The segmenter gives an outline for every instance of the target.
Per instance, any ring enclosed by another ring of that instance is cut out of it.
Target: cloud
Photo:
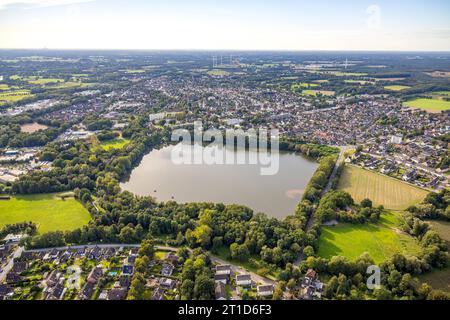
[[[6,9],[11,6],[16,5],[27,5],[30,7],[42,7],[63,6],[75,4],[95,1],[93,0],[0,0],[0,10],[2,10]]]

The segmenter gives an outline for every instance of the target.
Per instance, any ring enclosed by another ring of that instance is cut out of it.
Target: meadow
[[[29,90],[15,90],[11,91],[1,91],[0,94],[0,104],[5,103],[16,102],[33,96]]]
[[[89,212],[85,209],[83,205],[73,198],[68,198],[62,199],[55,194],[43,194],[39,195],[33,195],[17,196],[13,197],[9,200],[0,200],[0,228],[4,227],[5,225],[28,221],[31,221],[37,224],[39,233],[45,233],[51,231],[60,231],[73,230],[87,224],[91,219]]]
[[[404,104],[402,105],[412,108],[425,110],[431,113],[438,113],[443,111],[450,110],[450,101],[447,101],[436,98],[434,99],[418,98],[416,99],[404,102]]]
[[[223,70],[219,70],[216,69],[212,70],[211,70],[207,72],[208,75],[215,76],[228,76],[231,74],[228,72]]]
[[[421,248],[416,239],[397,230],[397,228],[402,218],[399,213],[392,213],[390,212],[382,215],[379,222],[360,225],[341,223],[333,227],[323,227],[319,242],[319,256],[328,259],[334,256],[344,256],[353,261],[367,251],[377,264],[391,257],[396,253],[401,253],[410,256],[414,256],[420,253]]]
[[[443,240],[447,241],[450,246],[450,222],[434,220],[432,221],[427,221],[432,227],[441,237]]]
[[[318,90],[303,90],[302,93],[304,95],[316,96],[321,95],[328,96],[332,96],[336,93],[334,91]]]
[[[100,145],[104,150],[108,151],[112,149],[121,149],[127,145],[129,142],[130,144],[130,140],[122,138],[117,138],[112,140],[101,142]]]
[[[438,290],[444,290],[442,291],[450,292],[450,266],[445,269],[433,271],[424,275],[421,275],[419,278],[420,282],[429,284],[433,289]]]
[[[311,88],[317,87],[320,85],[312,83],[306,83],[302,82],[300,83],[295,83],[291,85],[291,89],[292,91],[296,91],[300,89]]]
[[[394,91],[401,91],[411,88],[410,86],[398,85],[392,85],[390,86],[385,86],[384,88],[385,90]]]
[[[371,199],[376,206],[381,205],[388,209],[395,210],[405,210],[410,206],[418,203],[424,199],[428,192],[425,190],[410,185],[399,180],[353,166],[346,166],[341,176],[338,188],[351,194],[355,201],[359,202],[366,198]]]
[[[43,85],[55,83],[60,83],[64,82],[64,79],[50,78],[33,78],[32,80],[28,80],[28,83],[33,84],[39,85]]]

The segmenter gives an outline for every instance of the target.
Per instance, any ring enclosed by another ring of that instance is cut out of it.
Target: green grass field
[[[326,96],[332,96],[336,93],[334,91],[318,90],[303,90],[302,93],[304,95],[316,96],[320,94]]]
[[[357,258],[367,251],[377,264],[391,257],[396,253],[401,253],[412,256],[416,255],[420,253],[421,247],[415,239],[396,230],[401,218],[399,213],[388,213],[381,216],[380,223],[374,224],[355,225],[342,223],[334,227],[326,227],[322,228],[322,233],[319,240],[319,256],[325,258],[330,258],[334,256],[343,256],[353,260]]]
[[[128,69],[124,71],[129,74],[135,74],[144,73],[147,71],[140,69]]]
[[[64,82],[64,79],[50,78],[36,78],[38,79],[28,80],[28,83],[33,84],[39,85],[43,85],[47,84]]]
[[[381,205],[388,209],[395,210],[405,210],[410,206],[418,203],[424,199],[428,192],[424,190],[405,183],[399,180],[353,166],[346,166],[341,176],[338,188],[345,191],[349,192],[356,201],[359,202],[366,198],[371,199],[376,206]]]
[[[405,90],[411,88],[410,86],[398,85],[393,85],[389,86],[385,86],[384,88],[385,90],[394,91],[400,91]]]
[[[450,101],[446,101],[439,99],[431,99],[420,98],[416,99],[404,102],[404,106],[405,106],[416,109],[422,109],[427,111],[431,113],[438,113],[443,111],[450,110]]]
[[[308,83],[300,82],[302,83],[295,83],[291,85],[291,89],[292,91],[296,91],[300,89],[308,88],[312,88],[320,86],[318,85],[320,84]]]
[[[4,91],[0,92],[0,106],[2,103],[15,102],[16,102],[33,96],[29,90],[14,90],[12,91]]]
[[[108,151],[112,149],[121,149],[127,145],[129,142],[130,144],[130,140],[122,138],[118,138],[100,143],[100,145],[104,150]]]
[[[373,84],[373,82],[364,80],[344,80],[345,83],[352,84],[366,85],[367,84]]]
[[[215,70],[211,70],[207,72],[208,75],[215,76],[229,76],[230,74],[231,73],[227,71],[214,69]]]
[[[91,219],[89,212],[78,201],[73,198],[68,198],[64,200],[60,199],[54,194],[44,194],[42,195],[31,195],[14,197],[9,200],[0,200],[0,228],[8,224],[12,224],[20,222],[31,221],[37,224],[39,233],[43,233],[51,231],[63,231],[75,229],[87,224]]]

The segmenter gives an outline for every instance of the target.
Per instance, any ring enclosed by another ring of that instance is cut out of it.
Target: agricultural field
[[[307,83],[301,82],[303,83],[295,83],[291,85],[291,90],[294,91],[301,90],[307,88],[312,88],[320,86],[317,84],[311,83]]]
[[[303,95],[316,96],[320,95],[327,96],[332,96],[336,93],[334,91],[318,90],[303,90],[302,93]]]
[[[129,142],[130,144],[130,140],[122,138],[117,138],[112,140],[101,142],[100,145],[104,150],[108,151],[112,149],[121,149],[127,145]]]
[[[211,70],[207,72],[208,75],[215,76],[228,76],[231,74],[228,72],[223,70],[219,70],[216,69],[212,70]]]
[[[434,99],[418,98],[416,99],[404,102],[404,106],[405,106],[416,109],[422,109],[427,111],[431,113],[438,113],[443,111],[450,110],[450,101],[446,101],[441,99]]]
[[[356,201],[359,202],[366,198],[371,199],[376,206],[381,205],[388,209],[395,210],[405,210],[411,205],[419,203],[424,199],[428,192],[424,190],[392,178],[360,168],[352,166],[346,166],[341,176],[338,188],[345,191],[349,192]]]
[[[377,264],[391,257],[396,253],[401,253],[408,256],[414,256],[420,253],[421,248],[416,239],[408,235],[402,233],[397,229],[402,218],[399,213],[392,213],[382,214],[380,221],[376,224],[370,223],[371,224],[358,225],[342,223],[333,227],[323,227],[319,242],[319,256],[325,258],[330,258],[334,256],[344,256],[353,261],[367,251]]]
[[[54,194],[44,194],[40,195],[33,195],[17,196],[13,197],[9,200],[0,200],[0,228],[8,224],[31,221],[37,224],[39,233],[43,233],[51,231],[63,231],[75,229],[87,224],[91,219],[89,212],[76,200],[72,197],[63,199]]]
[[[362,85],[373,84],[373,82],[365,80],[346,80],[343,82],[350,84],[357,84]]]
[[[44,125],[34,122],[35,123],[30,123],[24,124],[20,126],[21,132],[28,133],[32,133],[36,132],[40,130],[44,130],[48,128],[48,126]]]
[[[128,69],[124,71],[129,74],[135,74],[144,73],[147,71],[140,69]]]
[[[28,80],[28,83],[38,85],[44,85],[49,84],[60,83],[64,82],[64,79],[50,78],[34,78],[36,79]]]
[[[448,267],[448,268],[440,270],[433,271],[424,275],[421,275],[419,278],[420,282],[429,284],[433,289],[438,290],[442,290],[448,292],[450,292],[450,267]]]
[[[77,81],[69,81],[67,82],[57,83],[53,84],[47,88],[51,89],[66,89],[79,87],[84,88],[84,87],[88,87],[92,84],[88,83],[84,83]]]
[[[447,241],[450,246],[450,222],[434,220],[433,221],[429,220],[431,221],[427,221],[432,227],[441,237],[443,240]]]
[[[385,90],[394,91],[401,91],[411,88],[410,86],[398,85],[392,85],[390,86],[385,86],[384,88]]]
[[[0,105],[6,103],[16,102],[33,96],[29,90],[14,90],[12,91],[0,91]]]

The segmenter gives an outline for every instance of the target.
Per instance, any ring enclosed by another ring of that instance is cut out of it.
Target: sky
[[[321,50],[434,51],[450,51],[450,1],[446,0],[250,0],[57,0],[0,0],[0,48],[96,49],[130,49],[237,50]]]

